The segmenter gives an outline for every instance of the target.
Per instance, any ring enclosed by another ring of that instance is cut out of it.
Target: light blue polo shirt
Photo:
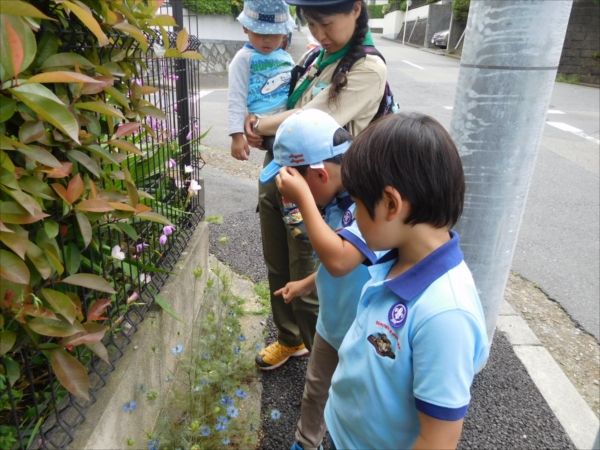
[[[337,350],[340,346],[345,335],[355,318],[358,304],[363,286],[370,280],[371,276],[367,267],[362,264],[345,276],[337,278],[332,276],[321,263],[317,271],[316,282],[320,305],[316,329],[319,334],[331,345]],[[354,218],[355,205],[345,190],[338,197],[334,202],[326,207],[325,218],[326,223],[343,238],[355,246],[371,264],[376,261],[377,255],[367,247]]]
[[[440,420],[454,421],[465,417],[470,400],[470,389],[474,375],[484,364],[488,356],[488,344],[484,316],[472,276],[464,261],[457,234],[451,231],[451,240],[433,252],[409,270],[390,280],[385,279],[397,259],[394,250],[384,256],[379,263],[369,268],[372,278],[364,288],[358,307],[357,315],[339,350],[339,363],[333,377],[325,412],[326,424],[337,448],[372,449],[412,448],[420,430],[417,410]]]

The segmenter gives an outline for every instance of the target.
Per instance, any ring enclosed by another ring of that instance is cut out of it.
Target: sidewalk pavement
[[[472,401],[465,425],[459,448],[568,448],[591,449],[598,432],[599,423],[598,419],[535,335],[506,301],[501,310],[488,364],[476,377],[472,390]],[[203,171],[205,178],[207,215],[217,215],[227,211],[222,225],[211,225],[211,251],[222,261],[228,264],[239,274],[248,276],[256,283],[267,279],[262,258],[258,217],[254,212],[257,196],[256,183],[251,183],[223,173],[208,166]],[[306,360],[296,359],[289,362],[280,369],[264,374],[261,417],[267,417],[272,408],[282,411],[282,419],[276,423],[264,423],[262,448],[289,448],[294,439],[293,435],[296,422],[299,416]],[[295,31],[290,52],[296,61],[306,50],[308,31],[304,27],[301,32]],[[220,236],[229,236],[229,244],[225,248],[217,242]],[[232,198],[228,193],[241,187],[244,196]],[[269,329],[268,343],[275,339],[275,330],[271,322]]]

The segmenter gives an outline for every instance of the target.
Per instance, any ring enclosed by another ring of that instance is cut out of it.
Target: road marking
[[[566,113],[559,110],[553,110],[551,109],[546,112],[549,114],[566,114]]]
[[[564,123],[558,122],[545,122],[549,125],[564,131],[572,133],[598,145],[600,145],[600,140],[587,135],[581,130]]]
[[[424,68],[408,61],[404,60],[402,60],[402,62],[406,62],[405,63],[413,66],[419,69],[424,70]]]
[[[452,110],[453,108],[453,106],[444,106],[442,107],[448,110]]]

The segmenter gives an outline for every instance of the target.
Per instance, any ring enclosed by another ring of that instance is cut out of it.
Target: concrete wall
[[[396,39],[399,32],[401,28],[403,23],[404,13],[403,11],[395,11],[390,13],[386,14],[383,20],[384,22],[382,36],[391,39]]]
[[[437,32],[449,29],[452,15],[452,4],[431,4],[429,10],[427,26],[424,43],[425,47],[436,47],[431,42],[433,35]]]
[[[372,33],[383,33],[385,21],[385,19],[369,19],[369,27]]]
[[[450,33],[448,39],[447,52],[461,54],[462,50],[462,46],[464,43],[464,36],[459,48],[458,48],[455,53],[454,49],[456,46],[466,28],[467,22],[465,21],[458,22],[458,21],[451,20],[450,25]]]
[[[599,85],[600,81],[600,5],[591,0],[574,1],[572,8],[560,62],[558,72],[568,77],[577,76],[580,82]]]
[[[201,40],[201,44],[198,51],[206,60],[200,62],[200,73],[219,73],[226,72],[231,61],[238,50],[242,48],[247,41],[229,41]]]
[[[406,22],[406,28],[405,41],[406,43],[418,46],[422,46],[424,45],[426,29],[427,29],[427,18],[419,18],[419,19],[411,21]],[[398,41],[402,41],[404,36],[404,29],[401,30],[397,38]]]

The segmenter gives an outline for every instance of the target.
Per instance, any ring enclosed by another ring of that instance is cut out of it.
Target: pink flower
[[[190,140],[192,136],[192,133],[194,132],[191,131],[187,134],[186,139],[186,140]]]
[[[175,228],[176,227],[168,225],[163,228],[163,234],[167,236],[171,235],[174,232]]]
[[[159,244],[161,245],[165,245],[167,243],[167,239],[168,239],[166,235],[164,235],[164,234],[160,236],[159,240]]]
[[[139,253],[140,253],[144,251],[145,247],[149,247],[149,245],[145,243],[141,243],[136,245],[136,252]]]
[[[194,196],[197,195],[199,190],[201,190],[201,185],[195,180],[191,180],[190,185],[188,189],[190,196]]]
[[[178,109],[177,105],[174,105],[174,111],[177,112],[178,110]]]
[[[168,163],[167,163],[169,167],[175,167],[177,164],[175,160],[171,158],[169,158]]]

